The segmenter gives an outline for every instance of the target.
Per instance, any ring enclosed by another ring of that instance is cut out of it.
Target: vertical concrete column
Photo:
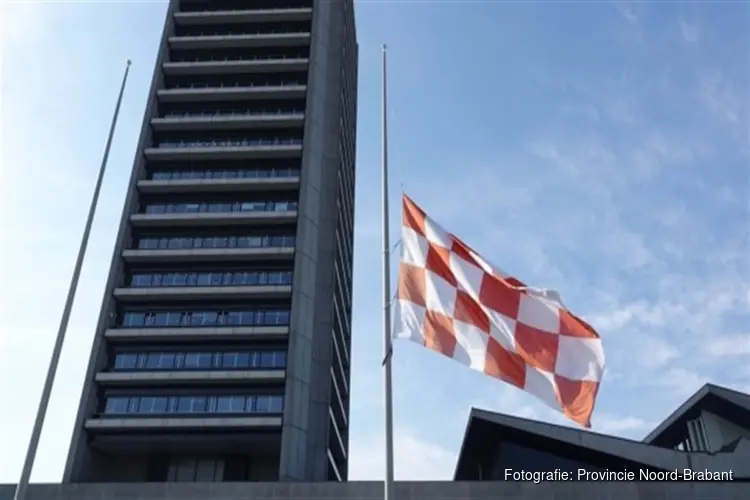
[[[339,121],[342,110],[341,89],[341,48],[343,41],[343,11],[341,1],[315,0],[314,5],[307,96],[305,129],[297,227],[297,247],[295,259],[287,374],[280,468],[280,480],[285,481],[323,481],[327,479],[328,408],[330,404],[330,376],[333,318],[332,300],[334,279],[335,233],[337,218],[337,175],[341,159],[339,155]]]

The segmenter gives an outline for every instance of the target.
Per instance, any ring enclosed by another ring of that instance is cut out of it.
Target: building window
[[[290,137],[279,137],[267,139],[259,138],[231,139],[227,139],[188,141],[176,141],[172,140],[162,141],[157,143],[157,148],[183,148],[242,147],[271,146],[302,146],[302,139],[297,137]]]
[[[200,395],[178,396],[113,396],[105,399],[104,415],[137,414],[180,414],[184,415],[199,414],[250,413],[277,414],[283,412],[283,395],[243,395],[228,395],[212,396]]]
[[[225,370],[282,369],[286,367],[286,351],[256,350],[258,351],[225,352],[120,352],[115,355],[113,370],[118,371],[201,370]]]
[[[290,310],[246,310],[244,311],[167,311],[161,312],[127,311],[123,314],[120,326],[126,328],[194,327],[248,326],[287,326],[290,321]]]
[[[182,272],[176,272],[132,274],[129,285],[134,288],[153,287],[214,286],[253,286],[276,285],[288,285],[292,283],[292,271],[236,271],[234,272],[196,272],[192,273]]]
[[[149,214],[180,213],[220,213],[243,212],[276,212],[293,211],[297,210],[297,201],[259,201],[257,202],[241,202],[197,203],[160,203],[148,204],[144,206],[144,213]]]
[[[294,247],[296,238],[294,235],[252,235],[250,236],[217,236],[195,237],[148,237],[140,238],[136,244],[136,248],[149,250],[164,249],[196,249],[203,248],[208,249],[231,248],[270,248],[277,247],[281,248]]]

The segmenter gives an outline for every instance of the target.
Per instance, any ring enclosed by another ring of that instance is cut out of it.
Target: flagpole
[[[98,201],[117,121],[131,62],[127,60],[126,66],[115,108],[100,168],[82,237],[77,258],[75,265],[61,319],[36,416],[20,478],[15,491],[14,500],[25,500],[32,471],[54,382],[75,297],[90,233],[95,215]]]
[[[385,455],[384,500],[394,500],[394,468],[393,445],[392,370],[391,298],[390,267],[389,203],[387,129],[387,80],[386,76],[387,48],[385,43],[382,48],[382,205],[383,259],[383,298],[384,302],[383,315],[384,337],[384,369]]]

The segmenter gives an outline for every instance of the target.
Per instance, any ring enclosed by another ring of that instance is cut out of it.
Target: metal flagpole
[[[15,491],[14,500],[25,500],[31,474],[55,378],[78,284],[89,237],[96,211],[97,204],[118,117],[131,62],[129,59],[126,66],[101,164],[79,250],[62,315],[42,393],[20,478]]]
[[[387,48],[384,44],[382,50],[382,181],[382,200],[383,264],[383,294],[384,304],[383,315],[384,337],[384,357],[385,432],[385,467],[384,500],[394,500],[394,494],[393,424],[392,391],[392,367],[391,300],[390,267],[389,203],[387,131],[387,80],[386,76]]]

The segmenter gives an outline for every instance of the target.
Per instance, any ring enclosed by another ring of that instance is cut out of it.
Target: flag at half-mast
[[[532,394],[582,426],[589,428],[597,394],[603,373],[605,360],[600,337],[592,327],[566,309],[555,291],[529,287],[489,263],[458,238],[441,227],[408,197],[403,195],[402,249],[396,303],[394,309],[394,338],[411,340],[485,374],[494,377]]]

